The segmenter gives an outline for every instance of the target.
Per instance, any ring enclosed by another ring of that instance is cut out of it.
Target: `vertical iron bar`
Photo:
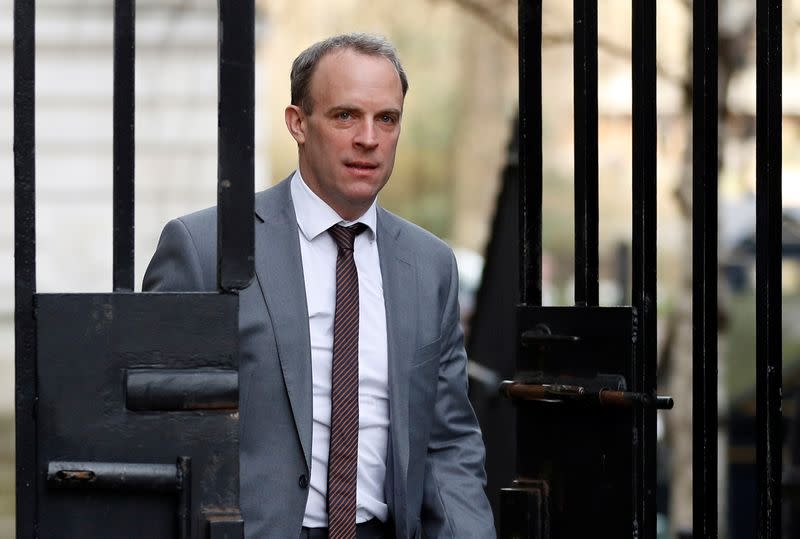
[[[598,101],[597,0],[574,0],[573,20],[574,28],[574,143],[575,229],[575,305],[598,306]]]
[[[757,254],[756,258],[757,358],[757,456],[759,507],[758,513],[759,539],[778,539],[782,536],[781,519],[781,485],[782,411],[781,402],[782,380],[781,277],[782,232],[781,177],[781,130],[782,116],[781,83],[781,0],[765,0],[757,3],[757,109],[756,234]]]
[[[178,483],[178,507],[177,511],[178,521],[178,539],[190,539],[192,532],[192,485],[191,462],[191,457],[183,456],[179,456],[176,463]]]
[[[693,530],[696,537],[714,539],[718,536],[717,521],[717,448],[718,412],[717,407],[718,361],[717,341],[718,335],[717,278],[718,180],[718,17],[718,0],[695,0],[693,7],[693,187],[692,195],[693,295],[692,319],[693,329]]]
[[[522,304],[541,305],[542,295],[541,257],[542,253],[542,69],[541,46],[542,24],[542,0],[520,0],[518,5],[519,25],[519,118],[520,122],[519,141],[519,192],[520,231],[519,235],[520,261],[520,299]]]
[[[655,396],[656,382],[656,324],[657,320],[656,271],[657,254],[656,245],[656,195],[657,179],[656,156],[657,149],[656,82],[656,0],[636,0],[632,5],[632,140],[633,177],[632,300],[638,319],[633,371],[636,390]],[[634,441],[637,447],[634,469],[634,492],[638,492],[635,501],[635,527],[640,538],[654,539],[656,534],[655,509],[656,461],[656,424],[655,409],[643,408],[636,411]]]
[[[14,120],[15,222],[15,402],[16,454],[16,525],[18,538],[34,538],[36,531],[37,499],[36,491],[37,483],[36,465],[37,459],[36,420],[36,334],[35,311],[36,275],[35,183],[35,1],[15,0],[14,5]]]
[[[218,288],[222,290],[236,290],[244,288],[250,283],[254,270],[254,148],[255,54],[255,15],[254,0],[227,1],[219,0],[219,12],[218,181],[218,263],[217,270]]]
[[[135,0],[115,0],[114,17],[113,150],[113,291],[132,291],[134,287],[134,182],[135,150],[134,133],[135,121],[134,117],[135,97]]]

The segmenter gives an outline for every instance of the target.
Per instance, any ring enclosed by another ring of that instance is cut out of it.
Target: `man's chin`
[[[376,198],[379,190],[373,188],[369,189],[349,190],[341,200],[343,208],[341,209],[346,209],[346,213],[339,212],[346,220],[353,220],[360,217],[372,204]]]
[[[360,177],[351,177],[346,183],[344,191],[347,197],[356,200],[373,199],[385,184],[386,182],[383,176],[376,175],[367,175]]]

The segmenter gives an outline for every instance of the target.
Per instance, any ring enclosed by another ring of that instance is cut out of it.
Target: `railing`
[[[655,537],[655,410],[668,402],[656,396],[656,177],[657,120],[656,107],[656,0],[632,1],[632,187],[633,209],[632,240],[632,298],[634,333],[633,370],[627,384],[638,389],[618,391],[602,386],[592,389],[546,376],[534,383],[522,380],[531,373],[521,372],[501,390],[518,401],[606,406],[633,405],[634,423],[641,449],[636,452],[633,471],[636,532],[640,537]],[[718,382],[718,222],[718,0],[699,0],[692,3],[693,31],[693,194],[692,198],[693,248],[693,469],[694,537],[717,538],[718,502],[717,498],[718,432],[717,386]],[[781,538],[782,367],[781,363],[781,1],[767,0],[757,3],[757,301],[757,450],[759,539]],[[597,307],[598,264],[597,157],[597,0],[573,0],[575,147],[575,307]],[[542,1],[519,1],[520,150],[519,155],[520,309],[541,305],[542,201]],[[542,344],[541,358],[558,346],[568,351],[570,344],[552,341]],[[523,347],[531,328],[519,327]],[[535,486],[539,496],[549,496],[550,490]],[[537,485],[535,477],[526,479],[528,485]]]

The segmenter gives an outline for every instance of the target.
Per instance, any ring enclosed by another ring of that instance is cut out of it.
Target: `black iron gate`
[[[632,305],[621,307],[598,306],[597,0],[574,0],[575,220],[575,295],[573,307],[542,307],[541,271],[542,239],[542,1],[519,1],[520,126],[519,131],[519,300],[517,318],[515,378],[501,384],[501,392],[516,403],[515,480],[500,493],[500,530],[503,538],[639,537],[656,538],[656,409],[672,407],[671,398],[656,396],[656,0],[632,1],[632,94],[633,142]],[[717,0],[693,2],[693,341],[694,381],[693,416],[694,538],[717,538],[717,192],[718,159]],[[781,317],[780,278],[781,243],[781,1],[757,2],[757,376],[759,539],[781,539]]]
[[[247,285],[252,274],[253,114],[253,2],[220,1],[219,294],[133,294],[133,128],[134,9],[132,0],[115,1],[114,192],[114,293],[102,294],[36,294],[35,252],[34,51],[35,1],[14,1],[14,83],[17,498],[18,537],[232,537],[242,534],[238,508],[236,291]],[[575,72],[576,291],[574,308],[541,307],[542,124],[541,103],[541,0],[520,0],[520,109],[519,166],[520,304],[517,310],[517,365],[515,378],[501,389],[517,403],[516,480],[503,494],[501,532],[504,537],[655,537],[655,410],[671,403],[655,394],[656,250],[656,0],[632,2],[633,188],[632,306],[598,306],[597,61],[597,0],[574,0]],[[781,309],[780,291],[781,203],[781,2],[757,2],[757,150],[758,412],[759,538],[781,538]],[[694,31],[694,201],[694,536],[716,538],[717,236],[717,0],[696,0],[693,5]]]
[[[239,509],[238,452],[238,291],[248,285],[253,273],[254,1],[219,2],[218,293],[136,294],[134,290],[134,0],[115,1],[114,60],[114,131],[113,154],[114,211],[113,294],[37,294],[35,252],[35,57],[35,1],[14,1],[14,66],[16,421],[17,537],[24,538],[128,537],[231,538],[243,536],[243,524]]]
[[[598,534],[609,537],[640,537],[655,529],[655,408],[671,408],[671,400],[655,395],[655,226],[656,132],[655,109],[655,2],[633,2],[633,138],[634,144],[633,305],[628,307],[600,307],[598,301],[597,41],[597,2],[589,0],[574,3],[575,147],[575,307],[541,307],[542,154],[541,149],[541,2],[520,2],[520,305],[517,310],[517,367],[514,380],[503,383],[502,392],[517,402],[517,480],[501,494],[501,532],[504,537],[580,537]]]

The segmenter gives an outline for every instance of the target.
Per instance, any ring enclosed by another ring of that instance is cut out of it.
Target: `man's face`
[[[345,219],[354,220],[362,215],[388,180],[393,168],[404,99],[399,75],[391,62],[380,56],[365,55],[349,49],[328,53],[319,62],[312,76],[309,92],[313,103],[312,112],[308,114],[292,104],[286,110],[287,126],[298,144],[300,171],[305,181],[314,192]]]

